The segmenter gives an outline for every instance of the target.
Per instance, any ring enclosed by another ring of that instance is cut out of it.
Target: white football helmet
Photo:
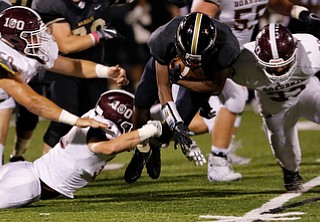
[[[13,6],[3,11],[0,15],[0,39],[11,47],[31,58],[37,59],[41,63],[50,68],[53,64],[58,55],[58,47],[52,35],[47,32],[47,28],[38,14],[33,10],[27,7],[19,6]]]

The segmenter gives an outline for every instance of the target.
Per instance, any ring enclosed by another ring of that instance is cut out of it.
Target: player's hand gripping
[[[147,123],[147,124],[152,125],[155,127],[156,130],[156,134],[155,132],[154,137],[160,137],[162,134],[162,125],[160,121],[154,120],[149,120]]]
[[[126,70],[122,68],[118,65],[114,66],[109,67],[108,72],[108,77],[116,82],[118,86],[127,86],[129,83],[129,81],[126,76]]]
[[[175,62],[179,59],[178,58],[174,58],[171,62],[171,63],[169,67],[169,77],[171,84],[177,83],[177,82],[183,78],[181,74],[181,64],[177,62]]]

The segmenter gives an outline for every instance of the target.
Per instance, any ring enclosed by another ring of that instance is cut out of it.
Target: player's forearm
[[[61,56],[59,56],[57,60],[55,62],[54,66],[51,70],[51,71],[65,75],[72,76],[80,78],[107,78],[108,76],[108,68],[109,67],[100,65],[99,67],[105,67],[97,69],[97,63],[92,62],[87,60],[73,59]]]
[[[140,128],[136,130],[123,134],[116,138],[111,140],[99,142],[94,142],[94,141],[88,144],[91,151],[95,153],[99,153],[109,155],[114,155],[121,152],[128,150],[134,147],[138,144],[152,137],[159,137],[162,133],[162,125],[160,121],[148,121],[148,123],[144,125]]]
[[[155,63],[156,69],[156,77],[158,90],[158,94],[161,106],[167,103],[169,101],[173,101],[173,99],[172,97],[169,79],[168,67],[166,65],[162,65],[156,61]]]
[[[35,95],[37,96],[32,96],[29,98],[28,105],[24,105],[29,111],[46,119],[67,124],[70,125],[76,125],[76,123],[79,118],[79,117],[73,114],[72,114],[58,106],[54,103],[45,97],[40,95]]]
[[[49,119],[54,121],[58,121],[60,113],[61,113],[62,109],[52,102],[46,98],[42,96],[38,95],[40,96],[30,96],[28,99],[28,101],[27,105],[25,105],[28,110],[33,113],[42,117],[46,119]]]
[[[124,151],[129,150],[134,147],[141,142],[141,139],[137,130],[134,130],[134,131],[124,134],[114,139],[106,141],[99,142],[92,145],[90,149],[94,152],[97,153],[108,155],[114,155],[118,153],[120,153]]]
[[[59,47],[59,49],[62,53],[67,54],[79,52],[83,51],[92,47],[93,45],[91,37],[89,35],[79,36],[73,35],[71,36],[60,43],[58,43]]]
[[[54,37],[59,47],[59,51],[65,54],[68,54],[82,51],[90,48],[94,45],[93,44],[92,40],[89,34],[85,35],[84,35],[83,31],[85,31],[81,28],[72,31],[70,25],[67,21],[63,21],[55,22],[48,26],[48,28]]]
[[[74,125],[78,118],[78,117],[67,112],[45,97],[35,92],[30,86],[23,82],[18,81],[13,79],[2,79],[0,83],[0,87],[1,87],[11,96],[15,99],[15,101],[27,108],[31,112],[44,118],[73,125]]]

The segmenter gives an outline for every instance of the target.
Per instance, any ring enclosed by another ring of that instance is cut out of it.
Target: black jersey
[[[88,2],[82,10],[78,5],[74,3],[70,0],[33,0],[32,4],[32,8],[38,12],[42,18],[45,23],[66,22],[70,24],[72,31],[74,35],[85,35],[95,31],[99,28],[103,26],[107,25],[108,18],[108,14],[109,6],[115,1],[109,0],[103,0]],[[68,57],[93,61],[97,63],[104,63],[105,53],[105,47],[104,45],[105,41],[100,41],[99,44],[86,50],[79,52],[66,55]]]
[[[205,72],[208,73],[213,73],[217,71],[221,70],[231,65],[236,59],[240,52],[240,47],[237,39],[232,32],[228,26],[214,19],[212,19],[217,29],[217,34],[215,46],[217,50],[216,50],[204,60],[202,65]],[[176,31],[180,23],[184,18],[186,16],[179,16],[174,18],[166,24],[160,27],[152,33],[148,43],[151,55],[162,65],[169,65],[173,58],[174,58],[178,55],[175,48],[175,39]]]
[[[6,9],[10,7],[11,5],[5,1],[0,1],[0,12],[1,12]]]

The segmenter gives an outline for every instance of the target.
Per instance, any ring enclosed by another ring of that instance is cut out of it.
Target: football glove
[[[190,148],[188,149],[182,149],[183,154],[186,156],[189,161],[193,161],[196,166],[203,166],[206,162],[206,160],[199,147],[194,140],[193,142],[192,140],[192,144]]]
[[[189,131],[187,127],[187,126],[184,125],[183,122],[178,122],[180,123],[177,123],[173,131],[174,147],[176,150],[178,146],[179,145],[183,153],[184,151],[185,150],[189,150],[191,146],[192,142],[192,141],[189,136],[188,131]]]
[[[309,11],[303,10],[305,11],[300,12],[299,17],[300,20],[306,24],[307,33],[311,34],[318,38],[320,38],[320,17],[316,14]]]
[[[299,15],[299,19],[303,22],[309,25],[315,23],[320,23],[320,17],[316,14],[309,11],[303,10],[305,11],[301,11]]]
[[[174,144],[174,148],[177,149],[178,144],[180,145],[181,149],[187,149],[191,146],[192,142],[192,141],[189,136],[188,132],[189,132],[188,128],[183,123],[183,121],[180,116],[173,101],[168,101],[162,108],[163,115],[166,122],[170,128],[170,129],[173,133]]]
[[[106,27],[102,27],[100,30],[96,31],[98,35],[100,40],[104,39],[106,40],[116,38],[124,39],[124,38],[115,28],[104,26]]]

